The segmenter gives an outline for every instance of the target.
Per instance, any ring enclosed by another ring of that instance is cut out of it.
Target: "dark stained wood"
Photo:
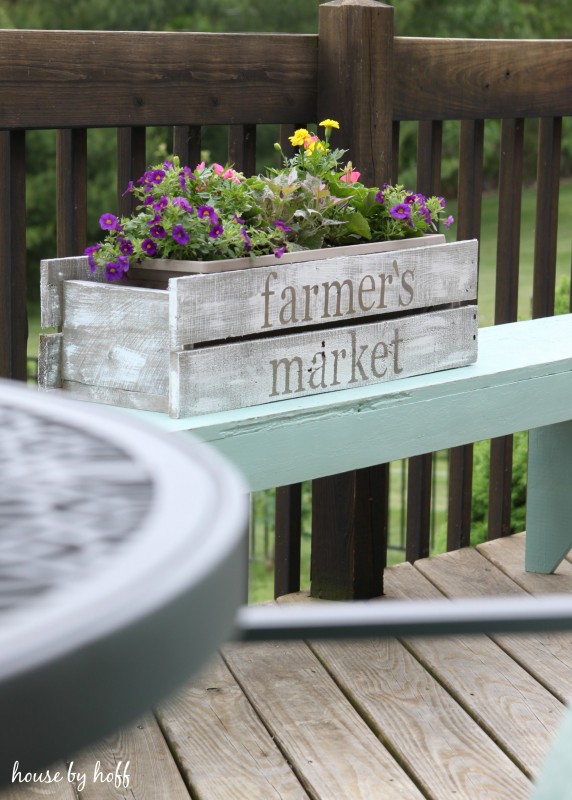
[[[202,130],[200,125],[191,126],[185,125],[177,125],[173,127],[173,153],[179,156],[182,165],[187,165],[194,169],[194,168],[201,160]]]
[[[396,38],[394,51],[395,77],[393,89],[394,117],[401,120],[448,119],[514,118],[565,115],[572,115],[572,41],[473,40],[460,39]]]
[[[517,321],[520,243],[523,154],[524,120],[520,119],[503,120],[502,127],[499,184],[499,218],[497,248],[497,265],[495,295],[495,325]]]
[[[495,325],[516,321],[518,314],[518,296],[523,155],[524,119],[512,119],[502,121],[499,185],[499,218],[497,248],[497,262],[495,296]],[[511,531],[513,436],[508,436],[492,440],[490,444],[490,472],[488,526],[488,540],[508,535]]]
[[[235,169],[249,176],[255,173],[256,169],[256,125],[230,125],[228,133],[228,161],[234,165]]]
[[[274,593],[275,598],[299,591],[300,587],[301,528],[302,497],[301,493],[302,485],[298,483],[289,486],[277,487],[275,498],[275,566]]]
[[[537,181],[537,200],[535,234],[534,272],[533,283],[533,306],[532,313],[534,318],[549,316],[554,313],[555,280],[556,274],[556,248],[557,238],[561,140],[562,134],[562,118],[540,119],[539,132]]]
[[[35,128],[268,123],[312,119],[316,108],[317,37],[312,35],[270,34],[219,34],[178,32],[38,31],[5,31],[0,31],[0,85],[1,89],[0,128]]]
[[[409,562],[429,555],[432,494],[431,492],[433,459],[433,454],[426,454],[410,459],[408,463],[406,557]],[[417,153],[417,177],[416,190],[427,195],[439,195],[441,191],[441,171],[443,126],[441,121],[420,121],[418,130]]]
[[[392,170],[392,108],[388,100],[391,96],[393,83],[393,8],[372,0],[336,0],[319,6],[319,58],[317,108],[319,121],[324,118],[335,118],[340,124],[340,131],[336,133],[336,144],[349,149],[347,156],[361,173],[361,180],[367,185],[379,186],[390,179]],[[351,64],[351,80],[348,79]]]
[[[429,555],[430,541],[431,491],[433,454],[429,453],[414,458],[410,458],[408,462],[407,522],[406,543],[406,560],[412,562]]]
[[[457,240],[469,239],[480,235],[483,174],[484,121],[480,120],[474,121],[466,120],[461,123],[459,181],[457,225]],[[470,541],[473,445],[469,444],[451,450],[449,458],[449,497],[447,549],[452,550],[469,545]]]
[[[82,129],[56,131],[56,171],[57,231],[57,256],[62,257],[80,255],[86,247],[87,231],[87,131]]]
[[[383,593],[383,571],[385,564],[387,529],[385,510],[387,506],[388,482],[388,465],[384,465],[336,475],[313,481],[311,579],[311,596],[327,599],[363,599],[379,596]]]
[[[25,133],[0,131],[0,239],[2,246],[0,250],[0,376],[20,380],[27,380],[27,356],[26,352],[28,331],[26,299],[26,213],[25,190]]]
[[[128,216],[135,211],[136,200],[131,193],[125,193],[130,181],[136,181],[144,172],[147,167],[146,150],[146,130],[142,127],[132,127],[117,129],[118,208],[121,215]]]
[[[335,0],[320,6],[319,18],[318,121],[331,117],[340,123],[340,130],[336,132],[336,145],[348,150],[347,156],[361,173],[361,180],[367,185],[379,185],[391,179],[393,164],[393,116],[387,100],[391,95],[393,30],[393,8],[371,0]],[[387,530],[387,489],[389,482],[389,466],[383,466],[321,479],[313,483],[312,560],[312,595],[329,599],[346,599],[374,597],[382,594]],[[352,79],[348,81],[348,63],[353,65]]]

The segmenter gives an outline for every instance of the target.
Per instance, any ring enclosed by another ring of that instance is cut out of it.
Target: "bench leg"
[[[546,574],[553,572],[572,547],[572,420],[531,430],[529,436],[528,475],[525,570]]]
[[[557,732],[553,743],[542,765],[540,774],[529,800],[572,800],[572,783],[570,769],[570,754],[572,750],[572,709],[569,708]]]

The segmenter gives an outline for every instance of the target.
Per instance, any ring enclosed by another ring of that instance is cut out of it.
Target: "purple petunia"
[[[444,222],[445,227],[448,228],[455,222],[454,217],[451,215],[450,214]]]
[[[158,212],[165,209],[169,203],[167,195],[162,195],[158,200],[154,202],[152,206],[154,210]]]
[[[182,197],[175,197],[172,201],[172,206],[180,208],[190,213],[194,210],[186,199]]]
[[[403,203],[399,203],[392,207],[390,211],[390,215],[395,219],[408,219],[411,215],[411,211],[410,206]]]
[[[153,224],[150,229],[150,234],[153,238],[160,239],[165,238],[167,235],[165,228],[159,224]]]
[[[156,185],[160,185],[165,177],[165,171],[161,169],[155,169],[149,173],[148,182]]]
[[[200,205],[197,210],[197,214],[200,219],[204,219],[208,217],[213,225],[217,225],[219,222],[219,218],[215,211],[213,207],[208,205]]]
[[[282,221],[281,220],[277,220],[272,224],[279,230],[286,232],[292,231],[292,228]]]
[[[246,251],[249,252],[252,250],[252,244],[251,239],[248,233],[244,227],[242,227],[241,230],[241,234],[244,240],[244,246]]]
[[[112,281],[116,280],[120,280],[126,270],[123,264],[119,260],[116,262],[107,262],[105,266],[105,273],[106,279]]]
[[[97,265],[94,258],[94,253],[101,248],[101,244],[98,243],[87,247],[84,251],[84,254],[88,256],[88,262],[91,272],[93,273],[97,270]]]
[[[182,225],[178,224],[173,227],[172,232],[172,238],[180,245],[184,245],[188,243],[190,238],[189,235]]]
[[[385,198],[382,190],[379,190],[376,195],[375,200],[378,203],[383,204],[385,200]]]
[[[274,251],[275,258],[279,259],[283,256],[286,251],[286,247],[284,244],[283,246],[276,248]]]
[[[155,242],[149,238],[145,238],[141,244],[141,249],[145,252],[148,257],[153,257],[157,252],[157,246]]]
[[[212,226],[209,232],[209,237],[215,239],[213,238],[218,238],[223,232],[223,226],[219,223],[218,222]]]
[[[132,254],[134,250],[133,243],[129,240],[121,238],[118,241],[120,251],[123,255],[128,256]]]
[[[119,231],[121,230],[121,227],[118,218],[114,215],[110,213],[105,213],[100,217],[99,222],[100,226],[102,230]]]
[[[134,182],[131,180],[130,180],[125,190],[122,194],[122,196],[124,196],[130,192],[132,192],[134,188]]]

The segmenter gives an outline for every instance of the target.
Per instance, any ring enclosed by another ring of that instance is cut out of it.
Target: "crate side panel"
[[[67,280],[83,280],[97,282],[104,282],[105,278],[102,272],[91,273],[87,258],[87,256],[74,257],[42,260],[41,265],[40,291],[41,295],[41,328],[61,327],[62,323],[63,295],[63,282]]]
[[[180,417],[225,410],[360,386],[467,365],[474,362],[477,356],[477,306],[466,306],[365,324],[236,342],[172,353],[172,387],[171,416]]]
[[[66,280],[64,287],[63,341],[62,356],[62,381],[70,390],[80,385],[110,389],[142,395],[168,397],[169,365],[168,326],[168,295],[163,291]]]
[[[473,240],[398,251],[287,264],[208,275],[194,275],[170,281],[171,307],[171,346],[173,350],[186,345],[259,334],[264,335],[315,325],[326,326],[356,319],[406,312],[440,305],[475,301],[477,294],[477,270],[478,242]]]

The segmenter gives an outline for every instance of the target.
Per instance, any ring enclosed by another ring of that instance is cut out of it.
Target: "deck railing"
[[[407,38],[393,37],[394,8],[372,0],[337,0],[320,6],[318,35],[26,31],[0,30],[0,239],[0,376],[26,379],[26,130],[57,130],[56,198],[57,256],[79,255],[87,244],[88,129],[117,128],[117,211],[128,214],[130,198],[120,196],[129,179],[142,174],[147,163],[146,136],[149,127],[170,126],[173,150],[187,163],[199,162],[204,125],[228,125],[228,159],[247,174],[255,169],[257,125],[279,124],[284,146],[293,126],[332,117],[342,124],[338,144],[348,149],[365,182],[376,186],[399,177],[400,123],[417,121],[417,190],[441,194],[443,124],[449,120],[459,121],[457,237],[461,239],[480,237],[485,119],[502,119],[495,309],[495,325],[517,319],[524,125],[539,119],[532,316],[552,315],[554,308],[562,119],[572,115],[572,41],[522,41]],[[312,579],[319,582],[321,570],[337,570],[347,598],[370,595],[372,577],[384,568],[387,548],[389,465],[314,481]],[[300,486],[279,488],[276,505],[276,594],[295,591],[299,585]],[[411,560],[429,554],[432,453],[408,460],[406,557]],[[473,445],[450,451],[447,548],[453,550],[470,542]],[[488,538],[509,534],[512,478],[512,436],[492,441]],[[367,563],[351,560],[356,551],[371,553]]]

